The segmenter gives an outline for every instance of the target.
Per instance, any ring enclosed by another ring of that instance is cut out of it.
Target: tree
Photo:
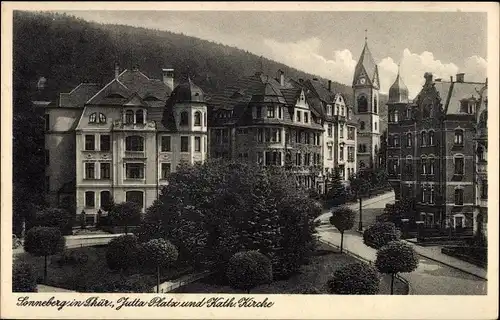
[[[380,272],[391,275],[391,294],[393,294],[393,290],[394,278],[398,273],[402,272],[406,273],[414,271],[418,266],[419,261],[417,253],[411,245],[401,241],[393,241],[378,250],[375,265]]]
[[[157,272],[157,293],[159,293],[160,277],[160,267],[167,267],[177,260],[178,256],[178,252],[176,247],[170,242],[161,238],[159,239],[153,239],[147,242],[142,245],[142,251],[143,257],[147,263],[155,267]]]
[[[35,225],[43,227],[55,227],[59,229],[63,234],[70,235],[72,234],[72,214],[68,211],[64,209],[58,208],[46,208],[36,213]]]
[[[378,222],[366,229],[363,234],[363,240],[364,244],[375,249],[379,249],[387,244],[392,241],[396,241],[400,239],[400,233],[392,222]]]
[[[122,202],[124,203],[115,204],[111,209],[108,215],[113,225],[121,226],[125,226],[125,234],[128,234],[128,227],[132,225],[140,223],[141,215],[141,209],[139,205],[134,202]]]
[[[327,283],[328,291],[333,294],[377,294],[379,290],[380,276],[375,267],[362,262],[353,263],[340,268],[335,271],[332,278]]]
[[[397,227],[402,227],[402,219],[409,219],[410,223],[414,223],[416,215],[415,204],[415,199],[408,199],[404,198],[397,201],[392,205],[387,205],[384,211],[386,216],[389,222],[393,222]]]
[[[35,256],[44,256],[44,283],[47,279],[47,257],[63,251],[65,246],[65,239],[58,228],[50,227],[33,227],[27,232],[26,237],[24,243],[24,250],[29,253]]]
[[[350,188],[354,193],[357,199],[359,199],[359,225],[358,227],[359,231],[363,231],[362,218],[362,197],[366,195],[370,191],[371,187],[370,182],[365,176],[365,174],[361,171],[350,177]]]
[[[109,268],[113,270],[118,270],[122,272],[127,269],[131,267],[136,265],[140,251],[140,249],[137,237],[134,235],[122,235],[111,240],[107,246],[106,257],[106,261]]]
[[[13,265],[12,286],[12,292],[37,292],[37,278],[32,266],[28,263],[15,261]]]
[[[272,268],[271,261],[263,254],[257,251],[236,252],[229,261],[227,269],[227,277],[232,288],[244,290],[248,293],[254,288],[259,285],[270,283],[272,280]]]
[[[343,242],[344,232],[353,228],[355,220],[355,212],[347,207],[340,207],[335,210],[330,218],[330,223],[334,226],[340,231],[341,235],[341,241],[340,252],[343,253]]]
[[[327,200],[331,206],[336,206],[345,204],[348,198],[347,191],[342,181],[339,168],[335,168],[335,169],[332,175],[329,189],[327,192]]]
[[[79,220],[80,224],[81,229],[86,229],[86,214],[84,210],[83,209],[79,217],[80,221]]]

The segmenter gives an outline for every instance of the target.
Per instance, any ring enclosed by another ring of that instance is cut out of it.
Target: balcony
[[[146,122],[142,124],[130,123],[125,123],[121,120],[117,120],[113,122],[113,129],[116,130],[127,130],[148,131],[152,131],[156,130],[156,122],[154,121],[146,121]]]
[[[146,154],[145,151],[125,151],[124,154],[124,158],[127,159],[144,159],[146,158]]]

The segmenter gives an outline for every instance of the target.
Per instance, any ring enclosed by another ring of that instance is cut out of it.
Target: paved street
[[[411,294],[418,295],[475,295],[486,294],[487,288],[487,281],[432,260],[421,257],[418,269],[410,274],[402,274],[403,277],[409,281],[411,288]],[[376,256],[376,250],[368,247],[363,243],[361,235],[355,231],[350,231],[344,235],[344,248],[349,251],[367,260],[374,261]],[[379,197],[370,201],[366,201],[367,206],[363,212],[369,212],[371,215],[367,217],[367,221],[374,221],[374,216],[378,215],[385,206],[386,203],[393,201],[393,197]],[[333,227],[327,224],[318,227],[318,234],[322,239],[338,245],[340,244],[340,233]],[[329,217],[327,213],[319,217],[323,221]],[[362,220],[365,221],[365,215]]]

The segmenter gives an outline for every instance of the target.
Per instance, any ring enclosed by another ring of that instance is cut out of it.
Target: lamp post
[[[418,233],[418,238],[420,238],[423,243],[425,240],[423,227],[424,223],[424,221],[416,221]]]
[[[402,218],[401,221],[402,221],[403,231],[403,238],[406,239],[408,238],[408,225],[409,219],[406,218]]]

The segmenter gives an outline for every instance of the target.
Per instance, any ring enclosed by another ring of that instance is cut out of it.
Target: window
[[[100,137],[100,151],[110,151],[110,135],[106,135],[102,134]]]
[[[257,152],[257,163],[261,165],[263,164],[263,152]]]
[[[95,150],[95,136],[93,135],[85,135],[85,150],[87,150],[91,151]]]
[[[430,146],[434,146],[434,131],[429,131],[429,144]]]
[[[424,131],[422,132],[421,133],[421,138],[420,140],[421,146],[425,146],[427,141],[427,135],[425,131]]]
[[[406,138],[407,136],[407,141],[406,145],[407,147],[411,147],[412,145],[412,135],[411,133],[407,133]]]
[[[86,191],[85,194],[85,207],[90,208],[94,208],[95,206],[95,193],[92,191]]]
[[[180,115],[180,126],[188,126],[189,124],[189,116],[187,111],[182,111]]]
[[[89,119],[89,123],[96,123],[97,117],[96,113],[92,113],[91,115],[90,113]]]
[[[201,152],[201,137],[194,137],[195,147],[195,152]]]
[[[399,119],[399,114],[398,110],[394,110],[389,113],[389,122],[397,123],[399,121],[398,117]]]
[[[427,168],[427,159],[423,157],[422,159],[421,157],[421,174],[424,175],[426,174]]]
[[[464,197],[464,193],[463,189],[459,188],[460,189],[455,189],[455,205],[463,205]]]
[[[332,106],[331,105],[327,105],[327,115],[332,115]]]
[[[182,136],[181,139],[181,152],[189,152],[189,137],[186,136]]]
[[[408,158],[407,156],[406,161],[406,167],[405,165],[406,170],[406,174],[408,175],[412,175],[413,172],[412,159],[411,157]]]
[[[374,130],[377,130],[377,123],[375,120],[374,125]]]
[[[430,204],[434,204],[435,202],[435,191],[434,186],[431,186],[429,192],[429,202]]]
[[[394,137],[394,145],[395,147],[399,147],[399,141],[400,143],[399,135],[395,134],[397,135],[392,136]]]
[[[308,123],[309,121],[309,114],[306,112],[304,112],[304,123]]]
[[[256,118],[261,118],[262,116],[262,108],[261,106],[257,106],[256,109]]]
[[[46,131],[50,131],[50,118],[48,114],[44,114],[45,132]]]
[[[167,179],[169,175],[171,172],[171,163],[161,163],[161,179]]]
[[[486,180],[482,180],[481,183],[481,199],[488,199],[488,181]]]
[[[340,129],[339,127],[340,134],[340,138],[343,138],[344,136],[344,125],[342,124],[339,125]]]
[[[194,125],[197,126],[201,126],[201,113],[198,111],[196,111],[194,115]]]
[[[264,133],[263,135],[263,130],[262,128],[258,128],[257,132],[258,134],[258,142],[263,142],[264,136],[263,138]]]
[[[345,109],[343,105],[341,108],[341,116],[344,116],[345,114]]]
[[[424,186],[422,186],[421,189],[421,203],[425,203],[426,201],[426,190]]]
[[[354,147],[348,147],[348,162],[354,162]]]
[[[144,151],[144,138],[140,136],[130,136],[126,137],[126,151]]]
[[[344,160],[344,146],[342,145],[340,145],[339,160],[342,161]]]
[[[348,140],[354,140],[355,138],[355,128],[353,127],[348,127]]]
[[[332,146],[328,146],[328,158],[330,161],[333,157],[333,150]]]
[[[301,122],[301,111],[297,111],[296,120],[297,122]]]
[[[454,140],[454,144],[457,145],[463,145],[463,134],[464,136],[463,130],[459,129],[460,130],[455,130]]]
[[[267,109],[267,118],[275,118],[275,110],[274,106],[268,106]]]
[[[95,179],[95,163],[85,163],[85,179]]]
[[[376,95],[374,98],[373,112],[376,113],[378,112],[378,100]]]
[[[99,113],[99,123],[106,123],[106,117],[103,113]]]
[[[463,100],[461,101],[460,102],[460,112],[463,113],[467,113],[472,114],[473,112],[473,101],[467,100]]]
[[[164,152],[171,152],[171,137],[169,136],[162,136],[161,141],[161,151]]]
[[[111,195],[110,191],[106,191],[101,191],[100,194],[100,207],[103,208],[108,208],[111,203]]]
[[[411,107],[407,107],[406,110],[406,119],[408,119],[408,120],[412,118],[412,112]]]
[[[144,164],[142,163],[127,163],[126,166],[126,178],[129,179],[143,179],[144,177]]]
[[[365,123],[366,122],[362,121],[360,123],[360,130],[365,130]]]
[[[300,166],[301,164],[302,166],[302,155],[300,153],[296,153],[296,165]]]
[[[143,192],[141,191],[130,191],[126,192],[126,201],[129,202],[133,202],[139,205],[140,208],[142,209],[144,205],[144,199]]]
[[[131,110],[127,110],[125,114],[125,124],[130,124],[134,123],[134,112]]]
[[[477,157],[479,162],[483,162],[486,161],[486,157],[485,148],[481,146],[480,145],[477,149]]]
[[[100,179],[106,179],[106,180],[110,179],[111,173],[111,164],[109,163],[100,163]]]
[[[278,108],[278,118],[281,119],[282,119],[282,108],[280,105]]]
[[[430,158],[428,159],[429,163],[429,168],[428,173],[429,175],[433,175],[435,171],[435,160],[434,158]]]
[[[456,156],[454,159],[454,174],[459,175],[463,175],[464,173],[464,160],[463,156]]]
[[[358,97],[357,101],[358,107],[358,111],[359,113],[363,113],[368,111],[368,103],[367,98],[363,95],[362,95]]]
[[[328,131],[328,137],[332,137],[333,128],[332,124],[328,124],[327,133]]]

